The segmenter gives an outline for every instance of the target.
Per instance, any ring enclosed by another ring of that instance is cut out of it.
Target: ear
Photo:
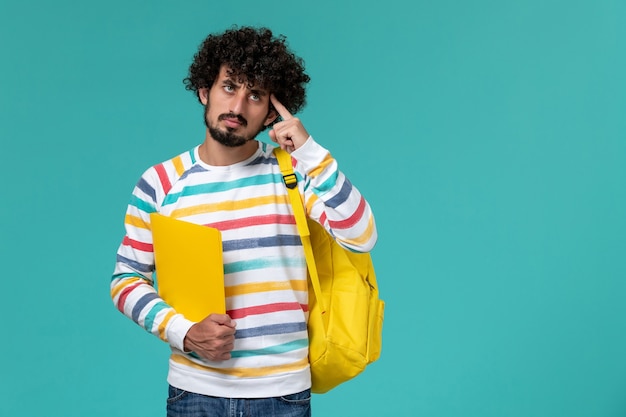
[[[269,111],[264,123],[264,126],[267,126],[276,120],[278,116],[278,112],[272,107]]]
[[[208,102],[209,89],[205,88],[199,88],[197,91],[198,97],[201,103],[206,106]]]

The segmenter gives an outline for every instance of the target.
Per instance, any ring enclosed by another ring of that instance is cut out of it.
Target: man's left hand
[[[309,137],[309,135],[299,119],[293,116],[282,103],[279,102],[273,94],[271,94],[270,99],[274,107],[283,120],[275,124],[269,132],[270,139],[278,144],[283,149],[290,153],[297,149],[305,143]]]

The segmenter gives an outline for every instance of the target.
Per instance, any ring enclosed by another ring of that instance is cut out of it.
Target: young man
[[[147,170],[136,185],[125,218],[126,234],[119,248],[111,288],[113,301],[117,308],[145,329],[171,345],[167,416],[310,416],[310,379],[306,322],[308,314],[307,270],[303,250],[281,173],[271,147],[254,139],[258,133],[272,125],[269,138],[291,154],[307,215],[325,227],[340,244],[354,251],[370,251],[378,238],[370,206],[340,171],[331,155],[310,136],[299,119],[292,116],[305,104],[305,84],[310,80],[304,71],[302,60],[288,50],[283,37],[274,37],[269,30],[244,27],[208,36],[195,56],[185,83],[203,105],[206,130],[204,142],[193,149]],[[219,229],[223,239],[223,263],[226,294],[226,314],[212,314],[198,322],[192,322],[163,301],[154,290],[153,275],[155,271],[150,218],[152,212]]]

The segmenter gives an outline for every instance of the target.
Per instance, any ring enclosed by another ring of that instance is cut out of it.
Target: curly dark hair
[[[310,78],[304,71],[304,63],[302,59],[294,55],[287,47],[286,38],[282,35],[274,37],[270,29],[264,28],[243,27],[239,28],[234,27],[220,34],[212,34],[207,37],[200,46],[189,69],[188,77],[183,80],[187,90],[193,91],[198,95],[198,89],[211,87],[220,70],[221,66],[226,65],[233,71],[231,75],[268,90],[292,113],[297,113],[304,105],[306,101],[305,84],[309,82]]]

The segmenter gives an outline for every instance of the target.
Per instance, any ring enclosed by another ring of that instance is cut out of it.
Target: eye
[[[231,93],[235,91],[235,87],[231,84],[229,83],[225,83],[223,86],[224,91],[228,93]]]
[[[261,98],[259,95],[255,94],[251,94],[250,97],[251,100],[257,102],[258,102],[262,99]]]

